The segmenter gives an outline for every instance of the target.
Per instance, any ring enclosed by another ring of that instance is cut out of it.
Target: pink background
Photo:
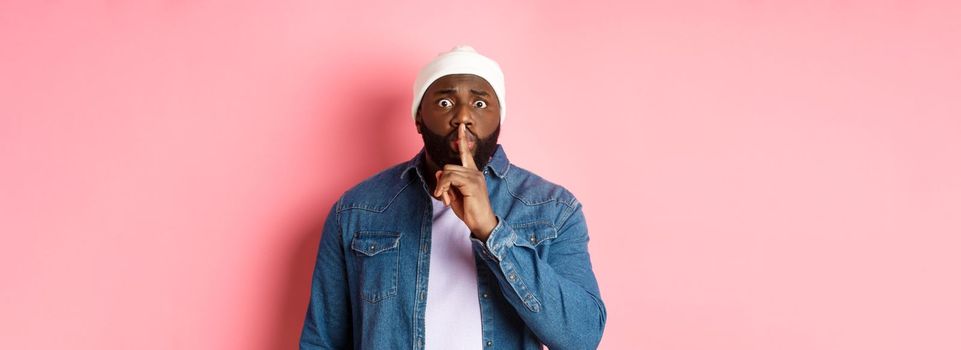
[[[0,349],[294,349],[308,298],[310,275],[324,214],[343,190],[380,169],[412,157],[421,143],[407,112],[411,83],[420,65],[457,43],[469,43],[500,62],[506,73],[510,111],[501,140],[515,162],[571,189],[583,201],[592,237],[590,249],[609,314],[602,349],[960,349],[961,338],[961,4],[944,1],[789,1],[560,3],[556,1],[466,2],[164,1],[71,3],[2,1],[0,15]]]

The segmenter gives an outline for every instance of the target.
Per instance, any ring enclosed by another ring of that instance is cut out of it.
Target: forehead
[[[479,76],[472,74],[453,74],[444,76],[434,81],[428,88],[428,92],[440,90],[455,90],[459,91],[478,90],[493,93],[493,89],[487,81]]]

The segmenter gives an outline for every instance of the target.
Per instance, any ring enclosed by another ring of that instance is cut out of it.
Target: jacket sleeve
[[[485,243],[473,237],[473,246],[496,277],[506,299],[536,336],[551,349],[595,349],[599,344],[606,321],[606,309],[600,297],[598,285],[592,269],[587,245],[589,238],[585,220],[580,203],[575,200],[561,217],[560,224],[556,225],[557,235],[551,243],[550,250],[546,257],[539,256],[533,245],[524,243],[531,237],[522,237],[498,215],[498,222]]]
[[[310,299],[300,339],[300,350],[329,349],[342,349],[353,348],[352,341],[352,321],[349,297],[343,242],[338,216],[335,205],[331,209],[325,221],[314,268],[311,287]]]

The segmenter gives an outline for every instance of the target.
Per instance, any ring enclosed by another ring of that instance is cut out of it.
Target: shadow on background
[[[317,181],[325,182],[322,191],[311,197],[306,209],[300,209],[291,222],[294,242],[282,256],[288,257],[277,273],[282,284],[278,298],[270,303],[276,305],[273,335],[262,349],[297,349],[310,293],[311,278],[324,221],[331,207],[344,191],[385,168],[410,159],[423,144],[409,115],[410,88],[415,70],[414,65],[392,64],[360,64],[351,61],[333,69],[341,71],[335,80],[327,81],[329,91],[344,91],[337,96],[317,96],[324,106],[315,112],[318,124],[315,136],[319,141],[315,151],[316,159],[304,159],[303,162],[319,162]]]

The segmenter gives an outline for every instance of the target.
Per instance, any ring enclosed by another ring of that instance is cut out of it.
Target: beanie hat
[[[500,105],[500,121],[504,122],[506,111],[504,81],[504,76],[498,64],[491,59],[480,54],[470,46],[462,45],[454,47],[451,51],[440,54],[420,70],[413,85],[412,117],[416,120],[416,114],[424,93],[432,83],[443,76],[455,74],[473,74],[485,79],[493,89]]]

